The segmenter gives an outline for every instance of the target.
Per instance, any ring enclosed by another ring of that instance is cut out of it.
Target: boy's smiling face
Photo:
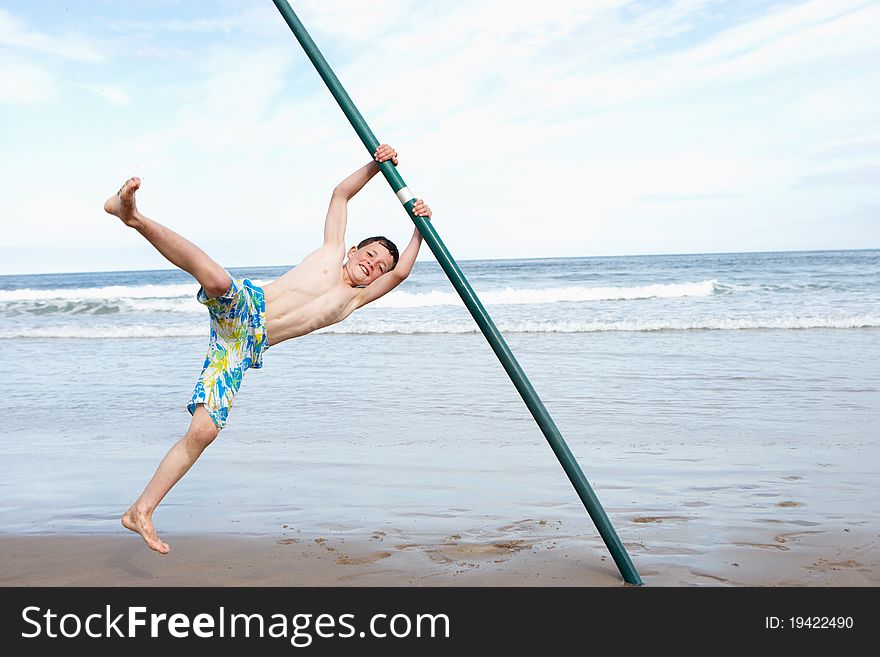
[[[353,286],[364,286],[368,285],[392,268],[394,260],[391,252],[384,246],[378,242],[373,242],[359,249],[352,247],[348,253],[348,259],[344,267]]]

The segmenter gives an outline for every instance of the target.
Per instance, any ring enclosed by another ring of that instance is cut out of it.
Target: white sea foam
[[[483,305],[545,304],[563,302],[579,302],[646,299],[653,298],[669,298],[712,295],[718,283],[715,279],[705,281],[668,284],[658,284],[630,287],[594,287],[576,286],[533,289],[529,288],[507,288],[477,293]],[[403,291],[397,291],[377,301],[376,306],[394,308],[405,308],[458,305],[463,303],[457,293],[433,290],[426,293],[410,293]]]
[[[0,313],[8,316],[21,315],[101,315],[119,313],[144,313],[161,315],[167,313],[204,313],[204,307],[193,297],[179,297],[177,298],[141,298],[89,299],[37,299],[8,302],[0,302]]]
[[[189,284],[176,285],[116,286],[93,288],[36,290],[30,289],[0,291],[0,308],[4,313],[49,315],[54,314],[168,313],[192,313],[203,312],[203,308],[195,299],[196,286]],[[630,300],[658,298],[703,297],[712,295],[719,283],[715,280],[706,280],[698,282],[659,284],[631,287],[588,287],[580,286],[541,288],[508,288],[478,292],[481,302],[487,306]],[[460,297],[453,291],[434,290],[422,293],[413,293],[397,290],[374,303],[379,307],[404,309],[463,305]]]
[[[572,320],[554,321],[518,321],[498,322],[497,326],[503,333],[588,333],[613,331],[638,332],[703,330],[747,330],[782,329],[786,330],[880,328],[880,316],[863,315],[852,317],[831,317],[809,318],[794,317],[750,318],[735,319],[726,317],[716,318],[701,318],[693,320],[649,320],[585,321]],[[474,322],[452,322],[428,321],[403,324],[387,323],[339,324],[320,331],[333,334],[437,334],[477,333],[479,329]]]
[[[128,286],[115,286],[80,288],[35,289],[27,288],[11,290],[0,290],[0,302],[43,300],[104,300],[144,298],[169,298],[190,296],[194,297],[198,289],[198,284],[189,283],[187,284]]]
[[[176,338],[200,336],[207,338],[208,332],[208,323],[204,323],[160,325],[154,324],[123,325],[107,323],[97,325],[93,324],[86,326],[79,324],[68,324],[53,326],[27,327],[8,327],[0,328],[0,339],[27,338],[46,338],[107,339],[156,338]]]
[[[725,317],[688,320],[553,321],[510,321],[496,323],[500,331],[510,334],[585,333],[617,331],[634,332],[721,330],[788,330],[880,328],[880,315],[861,315],[845,317],[781,317],[733,319]],[[107,323],[84,325],[74,324],[35,327],[7,326],[0,328],[0,339],[29,338],[75,338],[90,339],[169,338],[207,336],[207,325],[203,321],[183,324],[148,324],[126,325]],[[445,322],[438,320],[406,322],[361,322],[341,323],[318,331],[316,333],[346,335],[398,335],[479,333],[475,322],[465,321]]]

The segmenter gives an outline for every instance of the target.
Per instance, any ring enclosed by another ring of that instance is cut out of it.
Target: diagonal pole
[[[599,501],[557,427],[497,328],[430,222],[424,218],[413,214],[412,208],[416,200],[391,162],[379,163],[380,169],[470,312],[517,389],[575,488],[610,552],[624,579],[628,584],[643,585],[642,581]],[[273,1],[370,154],[374,153],[379,143],[306,30],[286,0]]]

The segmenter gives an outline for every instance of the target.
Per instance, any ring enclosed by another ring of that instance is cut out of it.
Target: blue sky
[[[393,144],[401,154],[400,172],[412,190],[431,204],[439,233],[458,259],[879,247],[880,228],[880,3],[863,1],[761,2],[496,1],[312,0],[291,3],[380,140]],[[334,185],[369,158],[270,0],[101,0],[74,2],[4,0],[0,8],[0,274],[168,267],[138,235],[101,211],[102,202],[131,174],[142,178],[140,210],[192,239],[225,266],[292,265],[319,245],[329,195]],[[352,201],[347,241],[381,232],[404,244],[413,229],[381,176]]]

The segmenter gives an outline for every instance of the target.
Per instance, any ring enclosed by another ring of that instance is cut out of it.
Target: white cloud
[[[28,29],[24,22],[14,16],[8,11],[0,9],[0,44],[27,50],[32,50],[57,56],[66,59],[83,62],[98,62],[103,60],[103,56],[88,42],[78,37],[72,36],[52,36]]]
[[[178,33],[217,34],[231,35],[238,33],[262,36],[277,33],[277,10],[266,2],[250,2],[250,6],[243,0],[236,0],[231,3],[226,3],[228,9],[219,15],[189,19],[163,19],[143,20],[123,18],[115,18],[108,23],[113,30],[122,33],[143,32],[157,34],[164,32]]]
[[[779,11],[724,30],[695,46],[678,51],[623,62],[581,77],[581,84],[556,88],[571,103],[583,102],[592,108],[613,108],[638,102],[665,100],[697,91],[708,93],[738,84],[758,80],[784,79],[793,75],[814,76],[817,71],[849,58],[855,60],[877,54],[876,34],[880,28],[880,9],[857,2],[839,3],[816,2]],[[538,88],[538,92],[549,91],[549,84]]]
[[[353,2],[349,0],[304,0],[300,2],[291,3],[293,9],[313,38],[318,34],[331,35],[335,38],[357,43],[372,42],[379,45],[390,31],[397,31],[408,24],[413,32],[418,31],[418,22],[413,19],[418,4],[412,0],[383,0],[383,2]],[[275,20],[282,20],[279,14]],[[274,7],[273,12],[278,14]]]
[[[113,85],[87,84],[82,84],[81,87],[96,94],[99,97],[107,101],[112,105],[122,107],[128,107],[131,103],[131,96],[129,92],[121,87]]]
[[[40,66],[22,62],[3,56],[0,52],[0,105],[23,105],[48,102],[55,97],[57,85],[51,74]]]

